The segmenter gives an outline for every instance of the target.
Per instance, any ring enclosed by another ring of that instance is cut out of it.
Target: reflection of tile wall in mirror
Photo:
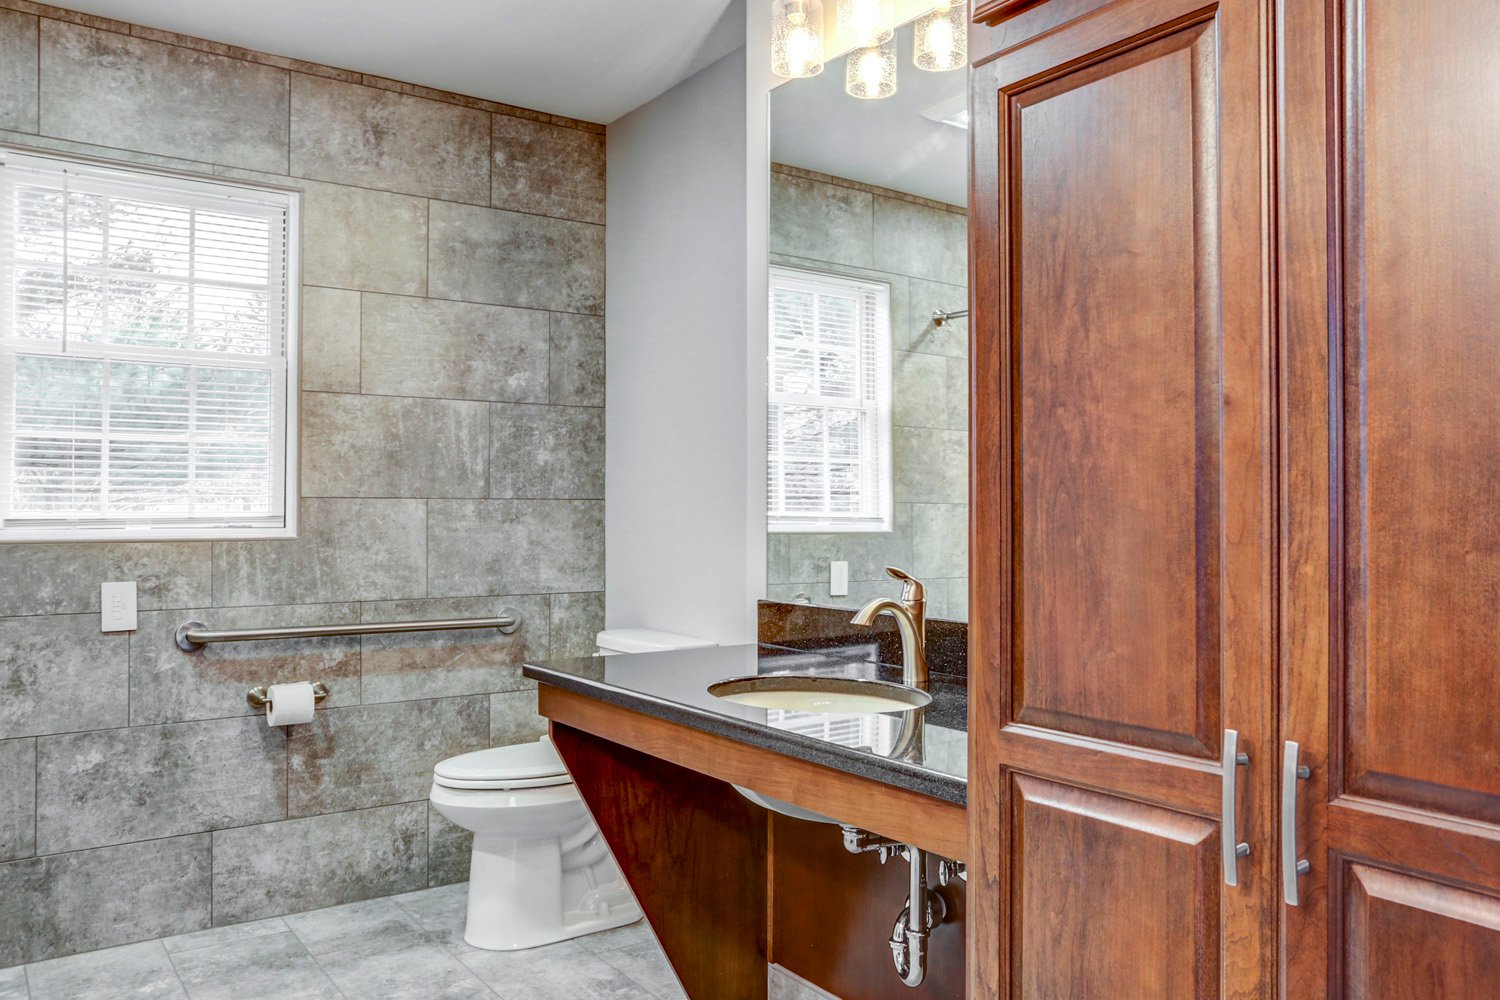
[[[831,62],[823,76],[790,82],[773,91],[770,235],[771,264],[880,282],[890,286],[894,530],[883,533],[846,532],[771,534],[768,549],[768,597],[853,608],[877,596],[896,596],[899,587],[884,574],[885,565],[903,565],[929,585],[929,615],[966,620],[968,592],[968,323],[965,316],[935,325],[933,313],[967,311],[967,134],[963,128],[943,121],[967,91],[966,71],[927,73],[912,64],[911,25],[897,30],[901,75],[897,95],[880,101],[859,101],[843,93],[843,61]],[[849,562],[849,595],[830,597],[829,576],[831,561]]]

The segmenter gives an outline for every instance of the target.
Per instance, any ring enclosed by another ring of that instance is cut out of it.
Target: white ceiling
[[[913,65],[913,31],[909,24],[898,32],[899,53],[896,95],[882,100],[860,100],[845,94],[845,59],[831,60],[819,76],[785,83],[771,93],[771,152],[774,161],[961,206],[967,204],[968,138],[964,129],[922,118],[922,111],[967,93],[967,76],[964,70],[932,74]]]
[[[744,43],[744,0],[315,0],[58,0],[70,9],[546,112],[607,124],[655,97]]]

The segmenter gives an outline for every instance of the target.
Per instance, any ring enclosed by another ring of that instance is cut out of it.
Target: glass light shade
[[[889,97],[897,92],[897,42],[894,36],[884,43],[854,50],[846,58],[846,92],[853,97],[867,99],[877,99]]]
[[[778,77],[792,79],[816,76],[824,70],[823,13],[822,0],[774,0],[772,12],[772,70]]]
[[[837,22],[840,38],[862,47],[874,46],[888,41],[894,34],[895,22],[893,0],[838,0],[837,13]]]
[[[923,70],[939,72],[963,68],[968,62],[967,41],[967,0],[951,0],[917,19],[915,23],[915,65]]]

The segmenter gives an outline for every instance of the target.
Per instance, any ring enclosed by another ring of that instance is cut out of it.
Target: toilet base
[[[582,843],[568,844],[554,837],[531,839],[476,834],[474,838],[464,939],[471,946],[487,950],[510,951],[533,948],[631,924],[642,918],[642,912],[596,831]]]

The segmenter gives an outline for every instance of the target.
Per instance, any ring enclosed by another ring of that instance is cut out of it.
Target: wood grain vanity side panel
[[[929,862],[928,874],[933,888],[943,896],[949,913],[929,940],[928,976],[916,990],[904,986],[896,975],[887,941],[906,899],[909,868],[903,861],[881,865],[874,854],[852,855],[844,850],[838,827],[772,815],[772,961],[839,997],[856,1000],[963,1000],[965,994],[965,939],[967,919],[964,882],[940,888],[936,880],[936,857]]]
[[[690,998],[697,1000],[765,1000],[767,993],[768,929],[767,814],[736,793],[730,785],[588,733],[553,723],[551,737]]]

